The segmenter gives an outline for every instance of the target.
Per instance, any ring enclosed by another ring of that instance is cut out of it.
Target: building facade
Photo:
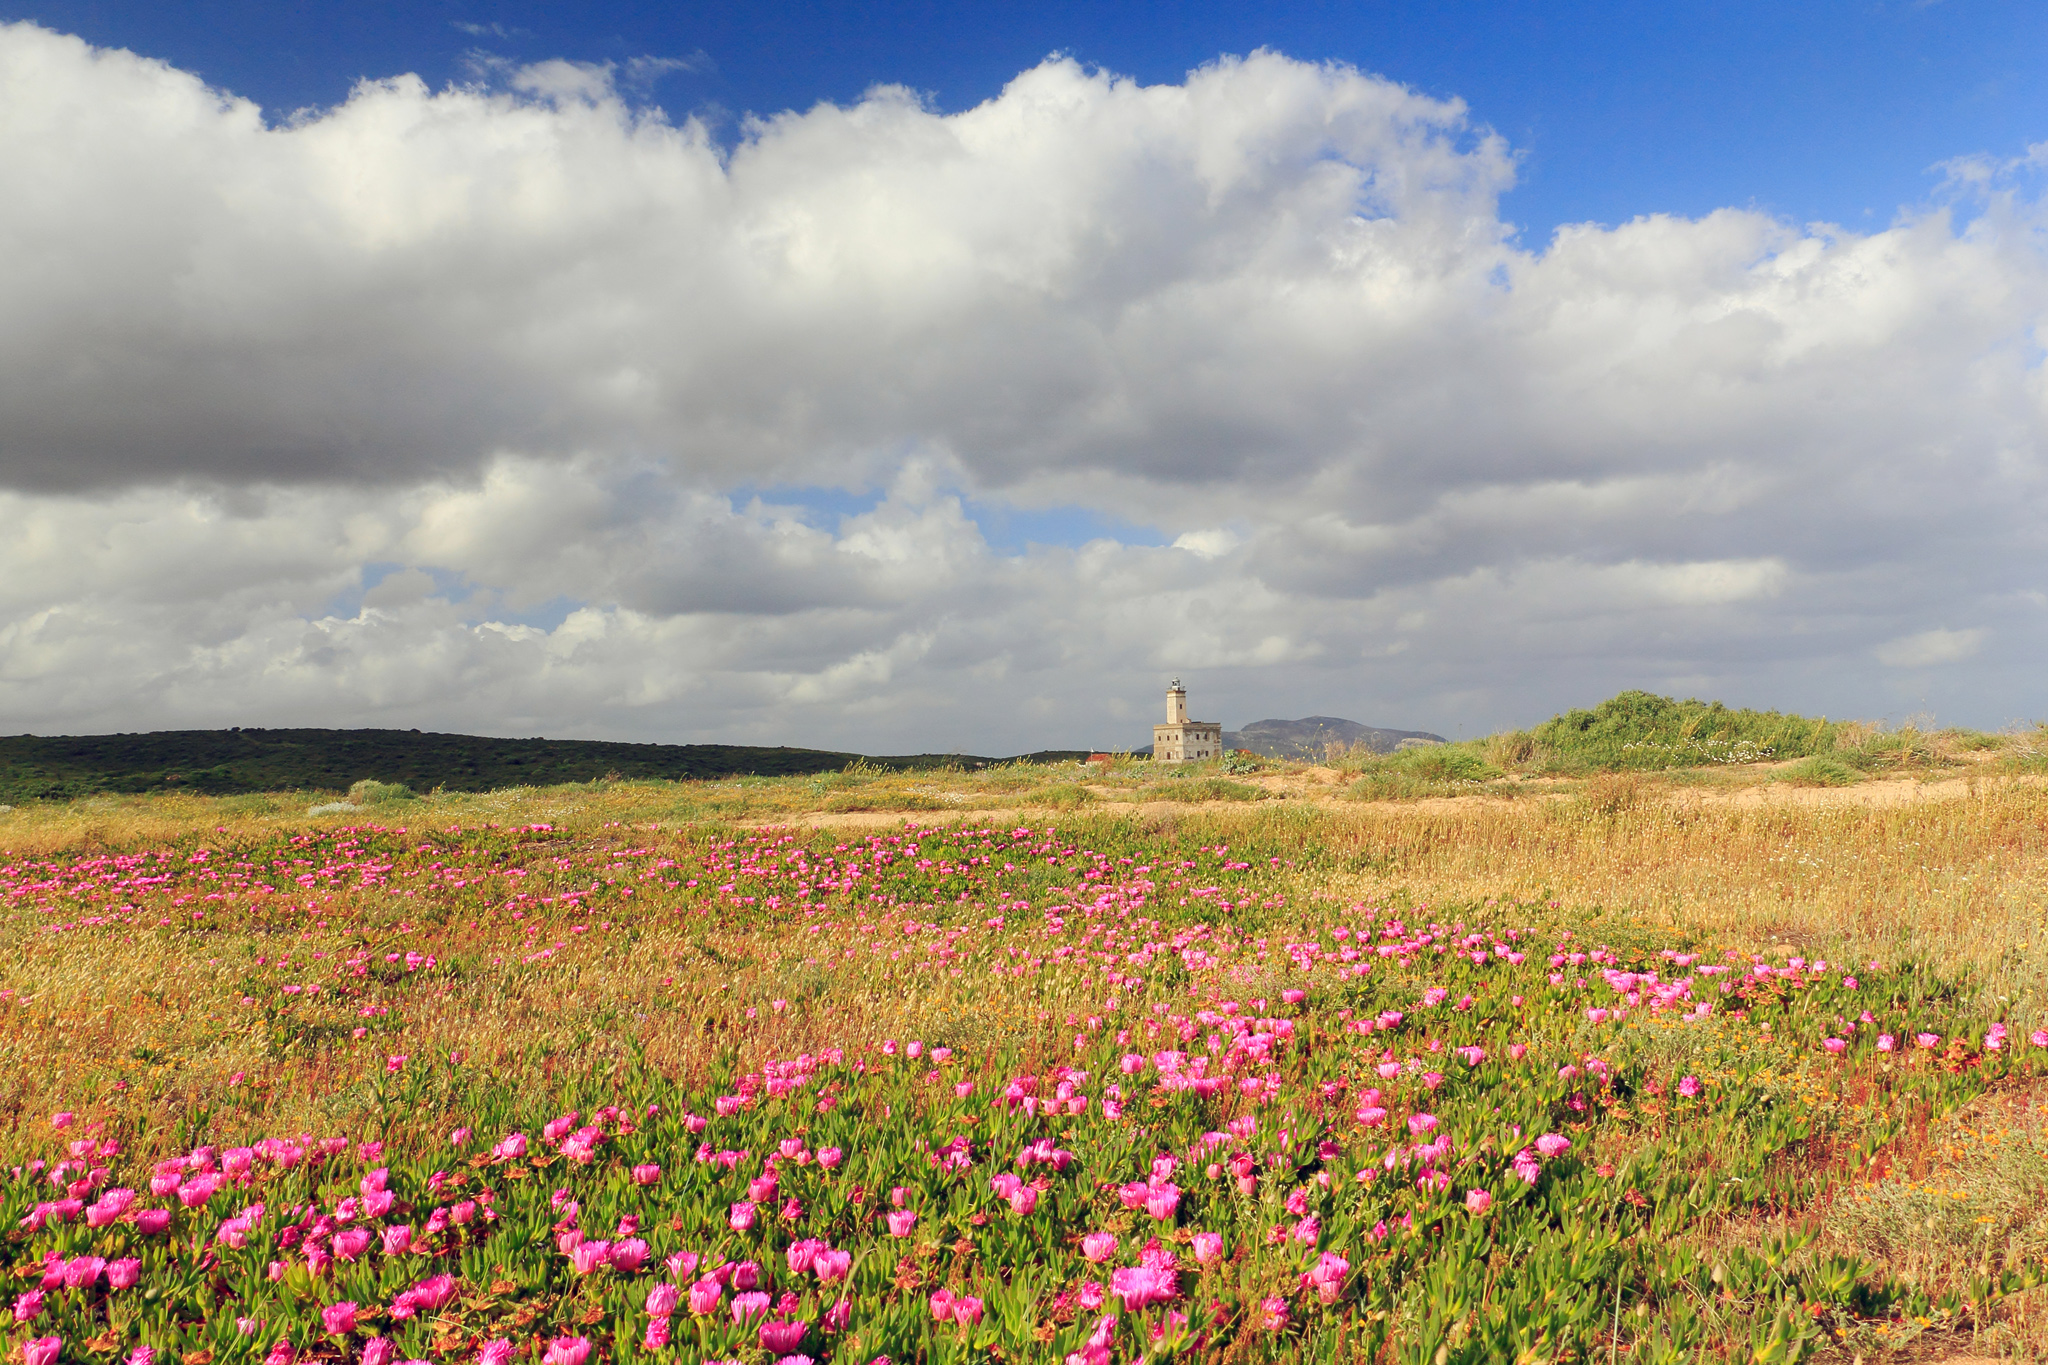
[[[1220,723],[1191,721],[1187,717],[1186,692],[1178,678],[1171,682],[1167,695],[1167,723],[1154,726],[1153,760],[1161,762],[1182,762],[1222,757],[1222,728]]]

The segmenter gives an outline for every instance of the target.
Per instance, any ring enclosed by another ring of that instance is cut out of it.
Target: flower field
[[[2028,1299],[2035,1261],[1987,1251],[1970,1275],[1901,1277],[1830,1236],[1829,1207],[1891,1179],[1902,1152],[1965,1103],[2027,1085],[2048,1060],[2041,1024],[1916,960],[1831,959],[1513,896],[1436,905],[1345,897],[1311,831],[1281,822],[900,827],[873,832],[609,823],[312,824],[303,820],[201,825],[148,843],[6,854],[0,1004],[8,1063],[1,1198],[14,1356],[26,1363],[540,1362],[1394,1361],[1799,1359],[1940,1324],[1982,1331]]]

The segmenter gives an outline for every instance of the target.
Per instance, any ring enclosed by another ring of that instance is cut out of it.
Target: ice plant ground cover
[[[1358,896],[1316,820],[1265,817],[813,829],[525,819],[438,821],[429,802],[380,825],[280,820],[164,824],[1,857],[0,1043],[8,1060],[1,1202],[13,1348],[23,1362],[406,1362],[1184,1360],[1788,1360],[1837,1349],[1873,1353],[1929,1327],[2007,1332],[2039,1279],[2032,1243],[1983,1241],[1965,1262],[1896,1272],[1852,1235],[1894,1206],[1917,1218],[1927,1133],[1964,1106],[2031,1090],[2048,1059],[2036,1006],[1904,953],[1789,948],[1765,930],[1690,929],[1557,898]]]

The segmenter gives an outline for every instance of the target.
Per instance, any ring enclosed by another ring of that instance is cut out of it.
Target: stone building
[[[1167,695],[1167,723],[1154,726],[1153,760],[1163,762],[1181,762],[1222,757],[1222,727],[1220,723],[1191,721],[1187,717],[1186,692],[1178,678],[1171,682]]]

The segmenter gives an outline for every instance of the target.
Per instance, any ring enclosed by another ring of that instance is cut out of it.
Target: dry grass
[[[1503,908],[1502,915],[1582,924],[1616,942],[1658,934],[1708,945],[1759,945],[1842,961],[1929,959],[1962,976],[1976,1003],[2028,1029],[2048,1014],[2048,791],[2033,781],[1985,773],[1952,797],[1870,806],[1824,790],[1796,803],[1735,805],[1711,782],[1630,773],[1541,786],[1525,799],[1398,802],[1331,800],[1328,780],[1282,764],[1246,781],[1126,762],[1086,772],[1066,767],[673,784],[619,782],[393,802],[374,809],[377,822],[426,830],[549,822],[595,847],[632,841],[683,860],[745,826],[832,811],[1000,811],[1047,821],[1092,847],[1133,847],[1165,837],[1287,850],[1297,866],[1276,876],[1291,907],[1274,927],[1361,905]],[[392,989],[395,1011],[356,1041],[340,1016],[312,1035],[243,1005],[250,954],[350,942],[400,950],[422,931],[390,893],[348,891],[311,922],[224,921],[216,933],[53,934],[20,910],[0,924],[0,1020],[0,1135],[84,1094],[121,1097],[127,1130],[144,1148],[171,1148],[201,1124],[328,1132],[373,1108],[383,1055],[462,1056],[486,1070],[543,1077],[602,1074],[637,1062],[696,1076],[728,1054],[777,1055],[878,1036],[1037,1037],[1051,1050],[1068,1009],[1088,998],[1077,977],[1049,975],[962,987],[946,974],[880,964],[853,980],[806,959],[787,922],[724,925],[684,918],[576,940],[565,917],[547,920],[543,935],[503,919],[427,926],[458,951],[450,970]],[[2048,1252],[2048,1097],[2029,1093],[1901,1137],[1853,1196],[1774,1225],[1729,1227],[1726,1245],[1757,1247],[1794,1225],[1820,1234],[1811,1255],[1853,1255],[1937,1289],[1960,1285],[1989,1266],[2039,1262]],[[371,811],[308,817],[308,797],[109,798],[0,813],[0,847],[10,861],[172,846],[247,844],[289,830],[365,822]],[[2048,1357],[2048,1314],[2025,1293],[1982,1351]],[[429,1128],[464,1103],[455,1090],[422,1095],[417,1122]],[[1908,1333],[1853,1343],[1873,1357],[1931,1349]],[[547,971],[523,968],[520,954],[542,939],[572,944]],[[1222,781],[1281,799],[1248,801]]]

